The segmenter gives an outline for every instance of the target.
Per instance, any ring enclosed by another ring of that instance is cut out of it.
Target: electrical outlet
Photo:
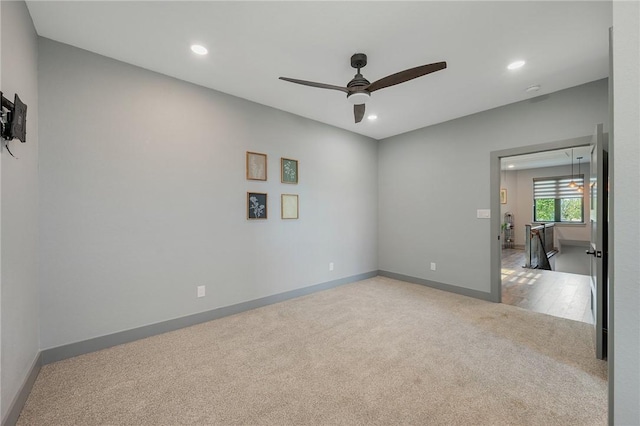
[[[435,262],[431,262],[430,267],[430,268],[432,271],[436,271],[436,264]]]
[[[205,286],[203,285],[197,287],[197,296],[198,298],[206,296],[205,295]]]
[[[329,271],[333,271],[334,269],[334,264],[335,263],[331,262],[329,264]]]

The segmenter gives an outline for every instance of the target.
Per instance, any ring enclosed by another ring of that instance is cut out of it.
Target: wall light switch
[[[334,264],[335,263],[331,262],[329,264],[329,271],[333,271],[334,269]]]
[[[197,287],[197,296],[198,298],[206,296],[205,295],[205,286],[203,285]]]
[[[436,271],[436,264],[435,262],[431,262],[430,267],[430,268],[432,271]]]
[[[478,209],[477,212],[477,218],[482,219],[489,219],[490,217],[490,209]]]

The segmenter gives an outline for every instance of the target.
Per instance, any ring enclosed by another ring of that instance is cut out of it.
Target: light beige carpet
[[[606,425],[607,413],[606,363],[595,359],[589,324],[552,317],[506,305],[490,303],[385,278],[378,277],[48,365],[43,367],[19,420],[18,425],[172,425],[184,424],[313,425],[417,424],[422,425]]]

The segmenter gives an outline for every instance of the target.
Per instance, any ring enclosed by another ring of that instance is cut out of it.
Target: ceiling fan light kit
[[[345,87],[283,77],[279,77],[279,79],[290,82],[307,86],[341,91],[346,93],[350,103],[354,105],[354,115],[355,123],[361,122],[365,112],[365,104],[370,98],[372,92],[388,87],[409,81],[418,77],[447,68],[446,62],[441,62],[429,64],[409,69],[390,75],[371,83],[363,77],[360,70],[367,65],[367,56],[363,53],[357,53],[351,56],[351,66],[357,70],[357,73],[351,81]]]
[[[353,104],[355,105],[360,104],[365,104],[370,98],[370,93],[363,91],[364,92],[359,92],[351,93],[347,95],[347,99]]]

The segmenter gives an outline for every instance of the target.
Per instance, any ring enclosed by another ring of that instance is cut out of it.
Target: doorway
[[[593,135],[544,144],[491,152],[491,209],[494,213],[491,218],[491,297],[494,302],[503,302],[502,285],[502,239],[500,210],[501,204],[501,169],[502,159],[530,154],[569,149],[574,147],[590,146],[590,172],[587,180],[585,175],[583,191],[589,194],[590,206],[589,231],[589,248],[584,253],[590,255],[590,309],[593,320],[593,335],[597,358],[604,359],[607,355],[609,305],[608,288],[609,279],[608,272],[608,261],[609,255],[607,247],[609,223],[608,218],[609,203],[608,198],[608,173],[609,168],[607,135],[603,133],[603,124],[598,124]],[[532,226],[536,226],[537,236],[540,241],[540,250],[545,253],[554,248],[555,238],[547,236],[546,222],[540,227],[536,222],[538,213],[537,194],[532,197]],[[562,214],[556,210],[563,206],[556,201],[555,222],[559,221],[558,216]],[[563,187],[557,178],[551,187],[556,189]],[[537,259],[549,259],[546,255],[541,256],[538,252]],[[530,228],[524,236],[529,236]],[[538,198],[555,198],[546,196]],[[535,179],[533,185],[536,192]]]
[[[590,208],[588,195],[590,146],[586,145],[500,158],[501,297],[502,302],[529,310],[592,324],[590,280],[590,262],[584,251],[589,250],[590,234]]]
[[[568,149],[588,146],[591,142],[591,136],[584,136],[548,143],[515,148],[492,152],[490,157],[491,183],[491,191],[490,198],[492,215],[491,220],[491,240],[490,244],[491,256],[491,300],[502,304],[502,260],[503,230],[502,225],[504,220],[501,199],[502,159]],[[506,199],[508,204],[510,198],[509,193],[509,186],[507,185]],[[521,223],[518,218],[514,218],[514,228],[516,225],[515,220],[524,225],[524,217]],[[514,246],[518,243],[519,239],[515,239]],[[515,228],[513,232],[519,232]]]

